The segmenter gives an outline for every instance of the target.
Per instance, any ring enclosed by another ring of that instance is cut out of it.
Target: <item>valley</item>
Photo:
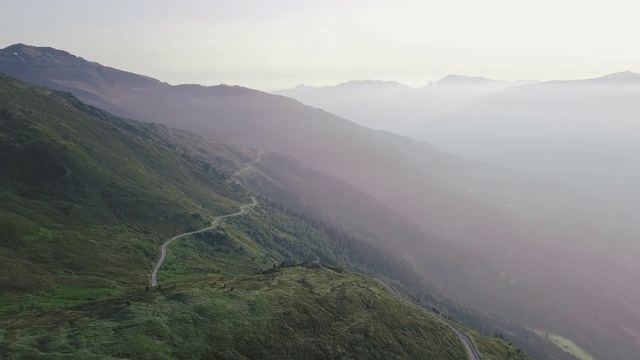
[[[534,327],[569,338],[597,358],[633,358],[639,344],[632,334],[640,332],[640,316],[634,310],[634,270],[625,264],[634,263],[637,253],[627,251],[635,236],[633,217],[622,217],[597,201],[558,185],[521,172],[465,159],[441,151],[429,144],[383,131],[371,130],[331,114],[284,97],[235,86],[170,85],[154,79],[102,66],[56,49],[31,47],[19,44],[0,51],[0,70],[28,81],[73,93],[90,106],[73,99],[76,108],[101,117],[108,116],[91,106],[102,107],[118,115],[148,121],[149,126],[168,133],[171,140],[155,134],[151,137],[182,153],[183,160],[194,162],[199,170],[185,173],[233,197],[203,195],[203,187],[181,189],[180,182],[163,194],[193,210],[193,215],[180,215],[191,225],[186,229],[174,229],[170,234],[184,234],[206,228],[219,216],[236,213],[239,206],[251,203],[253,196],[268,209],[295,214],[328,235],[329,249],[321,260],[375,275],[381,273],[398,282],[403,291],[486,333],[508,333],[513,342],[534,355],[559,359],[572,357],[528,329]],[[217,267],[193,263],[173,264],[170,256],[164,261],[162,275],[173,281],[182,276],[204,274]],[[185,236],[172,249],[250,273],[261,269],[258,265],[237,268],[218,256],[199,254],[205,250]],[[137,204],[135,213],[127,211],[130,201],[144,199],[130,191],[122,190],[127,196],[116,195],[111,206],[120,211],[119,218],[140,217]],[[293,257],[300,259],[310,255],[309,251],[295,252],[280,246],[271,258]],[[155,160],[155,169],[174,181],[182,176]],[[154,254],[169,237],[154,240],[156,249],[145,246],[145,254]],[[150,174],[146,191],[154,194],[158,175]],[[221,156],[206,149],[213,145],[228,155]],[[229,219],[248,226],[240,216]],[[155,219],[157,228],[170,226]],[[203,174],[213,174],[217,182],[213,182]],[[25,61],[15,62],[14,51]],[[244,251],[233,246],[226,251]],[[64,165],[56,171],[66,172]],[[143,230],[151,231],[151,223]]]
[[[547,2],[375,0],[339,1],[80,1],[0,0],[0,360],[249,359],[638,360],[640,352],[640,118],[640,48],[632,46],[640,32],[639,3],[595,0],[582,4]]]
[[[249,164],[261,154],[162,126],[121,119],[84,104],[71,95],[29,85],[8,77],[0,76],[1,151],[4,171],[1,175],[2,267],[0,303],[0,355],[9,358],[146,358],[221,357],[230,358],[335,357],[369,358],[393,354],[398,357],[464,359],[467,355],[457,336],[428,314],[395,298],[373,279],[349,269],[368,268],[368,264],[348,255],[346,245],[336,246],[326,230],[248,190],[232,177]],[[158,286],[148,286],[158,251],[169,233],[185,235],[171,245],[158,275]],[[486,350],[500,359],[517,352],[515,348],[491,337],[476,335]],[[317,255],[328,267],[315,270],[291,265]],[[205,232],[207,222],[218,227]],[[362,251],[370,245],[358,244]]]

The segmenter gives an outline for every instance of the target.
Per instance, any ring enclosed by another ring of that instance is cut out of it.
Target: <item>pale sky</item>
[[[11,0],[0,0],[0,48],[16,43],[54,47],[102,64],[150,76],[169,83],[234,84],[265,90],[274,90],[299,85],[327,85],[352,80],[394,80],[413,86],[421,86],[449,74],[476,75],[505,80],[530,79],[544,80],[594,77],[621,71],[640,72],[640,1],[536,1],[456,0],[449,1],[355,0],[251,0],[208,1],[166,0]]]

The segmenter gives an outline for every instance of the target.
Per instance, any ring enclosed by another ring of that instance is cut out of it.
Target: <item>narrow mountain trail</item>
[[[158,284],[157,276],[167,256],[167,247],[174,241],[187,236],[208,231],[213,229],[219,225],[220,221],[224,219],[241,215],[246,213],[247,208],[257,205],[257,199],[253,197],[253,203],[242,205],[238,212],[217,217],[213,220],[210,226],[202,229],[177,235],[165,242],[161,247],[161,255],[153,270],[151,278],[151,286],[156,287]],[[432,315],[439,321],[450,328],[461,340],[471,360],[482,360],[471,339],[465,334],[456,328],[438,315],[414,303],[411,303],[415,306],[424,311],[428,311]],[[264,151],[260,150],[257,155],[256,159],[250,163],[245,164],[242,168],[234,173],[233,177],[239,176],[252,168],[252,164],[260,162]],[[400,293],[391,286],[381,279],[375,278],[380,284],[396,298],[400,298]]]
[[[260,150],[257,154],[257,156],[255,160],[250,163],[245,164],[240,170],[236,171],[233,175],[233,177],[236,177],[251,169],[253,164],[258,163],[260,162],[263,154],[264,154],[264,150]]]
[[[191,235],[208,231],[213,229],[218,226],[219,222],[223,219],[241,215],[245,213],[247,208],[257,205],[257,201],[254,197],[252,204],[241,205],[240,211],[231,214],[220,216],[214,219],[209,227],[194,231],[181,234],[174,237],[170,239],[161,246],[161,256],[159,260],[156,264],[152,273],[151,280],[151,285],[155,287],[158,285],[157,275],[163,264],[166,258],[167,252],[167,247],[174,241],[180,238]]]
[[[440,322],[448,327],[459,337],[463,344],[468,355],[470,360],[481,360],[481,357],[472,340],[464,333],[452,325],[439,315],[431,311],[412,302],[409,303],[420,309],[428,312],[433,316]],[[385,289],[391,293],[394,297],[399,298],[401,294],[391,286],[381,279],[375,278]]]
[[[253,197],[253,202],[250,204],[246,204],[241,206],[238,212],[217,217],[212,221],[210,226],[202,229],[177,235],[165,242],[160,248],[161,252],[160,258],[154,267],[151,277],[151,286],[156,287],[158,284],[157,275],[166,259],[167,253],[167,247],[174,241],[187,236],[208,231],[213,229],[218,226],[220,221],[224,219],[241,215],[245,213],[247,208],[257,205],[257,199]],[[236,177],[250,169],[253,164],[261,161],[261,158],[265,151],[260,150],[257,155],[256,159],[250,163],[248,163],[235,173],[232,177]]]
[[[453,326],[447,322],[448,327],[461,339],[469,356],[470,360],[482,360],[479,353],[472,341],[467,335]]]

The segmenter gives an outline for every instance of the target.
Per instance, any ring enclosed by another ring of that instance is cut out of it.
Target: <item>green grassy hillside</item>
[[[385,278],[411,297],[486,334],[502,333],[509,334],[509,339],[534,356],[547,359],[574,359],[571,355],[556,347],[549,341],[515,322],[513,318],[477,311],[478,304],[470,299],[470,292],[475,300],[483,294],[490,298],[500,298],[504,291],[512,291],[513,286],[507,279],[496,276],[501,270],[473,251],[456,247],[438,237],[423,231],[407,219],[345,182],[304,166],[292,158],[282,154],[263,151],[260,161],[253,164],[251,171],[246,171],[240,176],[250,189],[269,196],[278,206],[278,202],[312,219],[321,221],[336,242],[335,247],[344,249],[353,266],[360,271]],[[518,289],[518,296],[527,301],[535,297],[527,287]],[[359,247],[363,242],[367,244],[366,249]],[[508,303],[500,303],[504,308]]]
[[[205,172],[199,165],[185,160],[183,151],[170,143],[173,134],[164,127],[121,120],[87,107],[68,95],[37,88],[3,77],[0,88],[0,186],[1,267],[0,288],[4,296],[80,288],[100,292],[148,282],[147,277],[158,247],[167,235],[203,226],[213,215],[231,212],[240,203],[251,201],[247,197],[235,192],[221,179]],[[220,155],[234,159],[230,153],[221,148]]]
[[[158,359],[185,358],[274,359],[291,358],[319,359],[342,358],[418,358],[465,359],[466,355],[458,339],[443,326],[409,305],[400,302],[369,278],[351,273],[338,273],[325,269],[290,268],[274,274],[239,277],[227,275],[214,275],[204,279],[177,282],[148,291],[133,291],[119,297],[38,313],[25,313],[5,322],[3,350],[35,358],[53,356],[76,358],[135,358]]]
[[[365,266],[332,234],[297,215],[261,201],[245,215],[226,219],[215,230],[179,239],[170,246],[167,260],[159,275],[160,287],[149,288],[150,272],[159,255],[159,246],[174,235],[205,227],[218,215],[236,212],[240,205],[251,203],[251,196],[232,176],[255,158],[255,153],[157,125],[124,120],[84,104],[68,94],[37,87],[0,75],[0,280],[0,358],[99,358],[321,358],[415,358],[466,359],[460,339],[430,315],[409,303],[395,298],[371,278],[342,269]],[[283,266],[316,256],[330,268],[311,269]],[[479,335],[484,342],[493,343],[494,339]],[[367,254],[367,244],[358,245]]]

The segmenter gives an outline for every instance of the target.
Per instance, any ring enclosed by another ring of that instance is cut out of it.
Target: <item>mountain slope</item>
[[[172,243],[166,266],[162,268],[160,289],[145,288],[160,244],[170,235],[203,226],[217,215],[235,212],[239,204],[250,203],[250,194],[230,178],[255,157],[255,153],[157,125],[124,120],[84,104],[71,95],[37,87],[0,75],[0,151],[3,171],[0,175],[1,268],[0,317],[0,355],[9,358],[140,358],[223,357],[228,358],[337,357],[364,358],[381,357],[466,359],[460,339],[429,315],[394,298],[373,279],[336,268],[309,269],[277,266],[274,262],[314,255],[335,263],[350,262],[343,249],[333,246],[327,234],[300,218],[262,205],[248,211],[253,221],[242,222],[242,216],[225,221],[215,232],[205,233]],[[503,358],[515,348],[505,348]]]
[[[456,245],[469,248],[492,263],[495,270],[480,270],[460,256],[460,272],[471,279],[475,276],[491,277],[493,282],[481,292],[460,291],[460,295],[484,310],[570,338],[600,357],[633,358],[639,343],[635,334],[640,333],[640,316],[635,310],[634,264],[638,261],[638,253],[627,251],[625,246],[632,243],[635,235],[616,218],[563,188],[514,172],[480,163],[472,162],[443,153],[424,143],[388,133],[367,129],[318,109],[310,108],[290,99],[239,87],[204,87],[192,85],[173,86],[87,62],[72,66],[52,64],[39,65],[40,61],[18,63],[11,53],[27,54],[14,49],[1,51],[0,69],[30,76],[30,80],[73,91],[87,100],[120,114],[163,123],[256,148],[286,153],[307,166],[345,181],[431,233]],[[55,57],[56,50],[24,47],[39,57]],[[397,248],[412,256],[410,243],[397,239]],[[136,87],[126,86],[129,82],[143,85]],[[90,73],[91,82],[83,80]],[[411,258],[419,265],[421,258]]]
[[[181,282],[163,286],[161,290],[132,292],[120,298],[111,298],[31,316],[19,315],[3,328],[3,335],[12,342],[2,349],[12,354],[22,354],[32,358],[44,358],[57,355],[73,358],[143,358],[166,359],[182,358],[269,359],[298,358],[321,359],[347,357],[357,359],[380,358],[418,358],[467,359],[459,339],[427,315],[396,299],[370,279],[353,274],[338,274],[326,269],[312,270],[293,268],[271,276],[256,276],[244,279],[236,279],[226,276],[213,276],[206,280]],[[36,326],[56,330],[52,333],[33,331]],[[26,328],[36,333],[21,336]]]
[[[259,193],[268,196],[264,201],[273,209],[291,209],[326,231],[333,243],[332,248],[345,250],[344,255],[357,270],[391,280],[406,293],[426,304],[485,333],[510,333],[510,339],[531,354],[545,358],[563,359],[563,351],[556,351],[545,341],[529,330],[510,321],[475,310],[477,293],[488,293],[491,300],[503,293],[492,293],[496,289],[504,289],[508,281],[495,275],[501,271],[477,254],[467,249],[460,249],[432,235],[426,233],[408,220],[345,182],[302,166],[292,158],[281,154],[260,151],[257,159],[248,167],[243,167],[237,178]],[[246,227],[264,221],[250,214],[233,220],[233,224],[242,224]],[[531,295],[526,289],[519,289],[518,294],[522,302],[527,302]],[[260,238],[271,237],[265,233],[251,234]],[[281,222],[272,218],[267,222],[274,224]],[[287,249],[279,249],[278,254],[286,253]],[[191,138],[193,146],[201,146]],[[468,297],[472,292],[474,301]],[[322,257],[323,261],[332,258]]]

